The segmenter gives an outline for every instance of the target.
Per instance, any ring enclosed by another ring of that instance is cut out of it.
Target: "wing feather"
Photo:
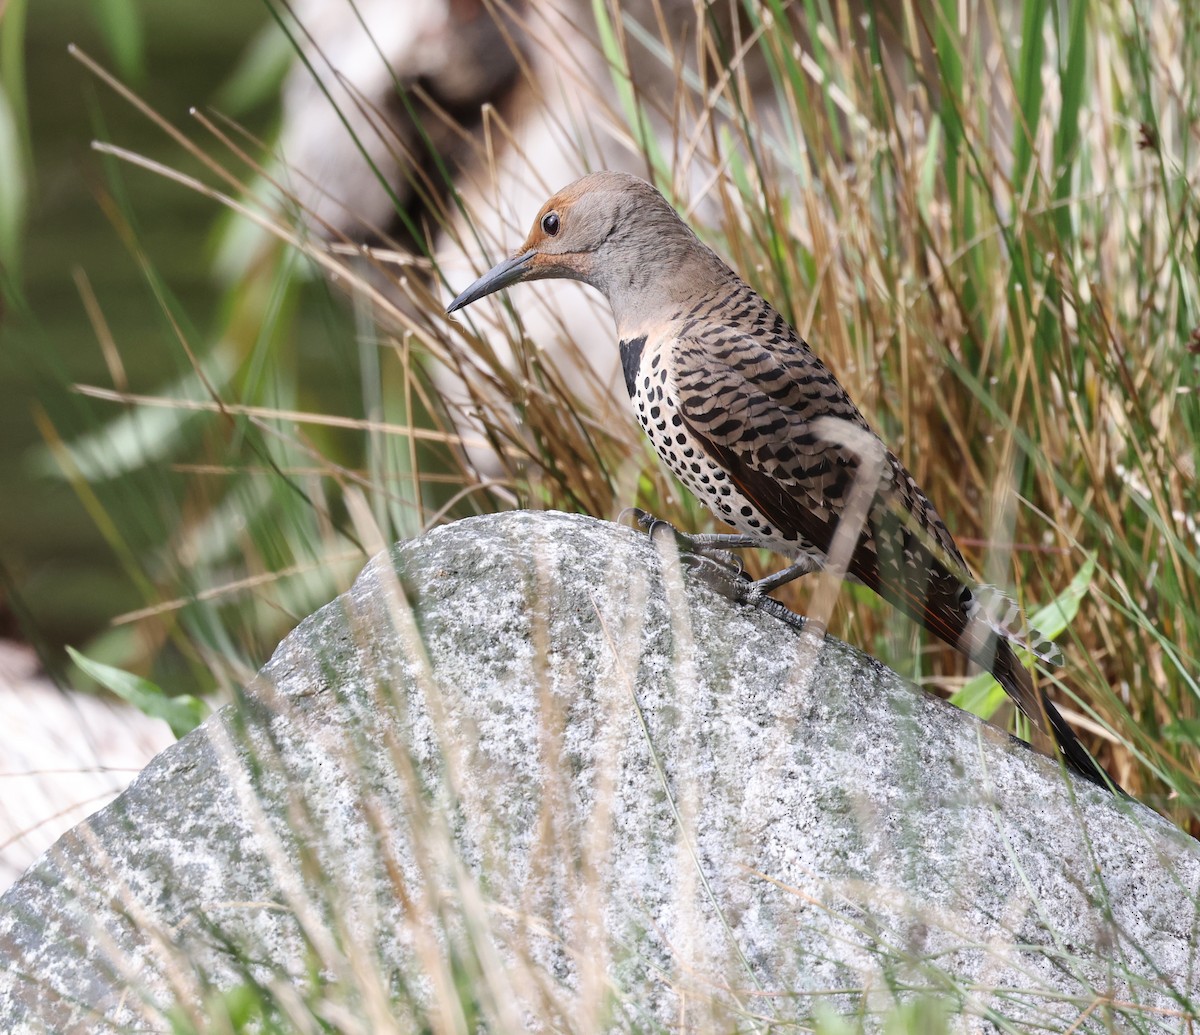
[[[794,534],[826,554],[844,515],[864,458],[857,441],[865,431],[883,455],[882,473],[849,564],[848,573],[956,647],[968,622],[962,589],[975,585],[943,521],[897,458],[885,449],[842,388],[798,338],[766,348],[746,342],[737,355],[718,365],[704,360],[711,354],[704,341],[683,342],[676,348],[674,376],[682,419],[707,452],[719,460],[741,493],[778,528]],[[829,433],[830,419],[847,423],[845,440]],[[798,366],[806,370],[805,383],[789,394]]]

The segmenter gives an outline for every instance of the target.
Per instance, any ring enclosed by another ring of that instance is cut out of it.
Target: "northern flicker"
[[[583,177],[546,201],[522,247],[455,298],[448,313],[517,282],[564,277],[589,284],[605,295],[614,315],[624,378],[637,418],[664,462],[695,495],[738,534],[687,536],[701,554],[716,548],[765,547],[791,558],[791,566],[749,585],[745,597],[753,598],[829,563],[831,552],[843,555],[842,569],[994,675],[1046,743],[1053,736],[1068,767],[1100,786],[1116,786],[1085,750],[1058,710],[1039,692],[1013,650],[1014,643],[1053,663],[1058,648],[1021,624],[1018,610],[997,591],[975,581],[939,514],[902,464],[882,443],[831,372],[779,314],[697,237],[655,187],[632,175],[604,171]]]

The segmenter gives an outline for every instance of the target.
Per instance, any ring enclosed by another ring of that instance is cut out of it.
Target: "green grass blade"
[[[205,702],[190,695],[170,696],[158,686],[148,680],[125,671],[90,659],[69,646],[65,648],[74,663],[89,677],[149,717],[165,720],[177,738],[184,736],[205,720],[211,710]]]
[[[94,0],[93,9],[97,24],[118,72],[125,80],[141,81],[146,75],[144,37],[141,14],[135,0]]]
[[[28,187],[22,160],[23,149],[19,122],[6,91],[0,87],[0,263],[6,282],[15,283],[19,274],[24,226],[27,213]]]
[[[592,7],[602,52],[608,64],[621,111],[640,151],[646,158],[658,182],[667,184],[671,183],[671,168],[651,128],[646,112],[638,97],[625,52],[621,45],[616,25],[610,15],[604,0],[592,0]]]
[[[1045,54],[1045,41],[1043,32],[1047,10],[1047,0],[1027,0],[1022,9],[1021,47],[1016,83],[1016,90],[1018,106],[1017,119],[1014,129],[1014,164],[1013,179],[1019,197],[1023,192],[1034,153],[1037,129],[1040,123],[1044,90],[1042,77]]]
[[[1088,86],[1086,75],[1088,57],[1087,18],[1088,5],[1081,0],[1068,4],[1068,24],[1065,45],[1066,58],[1060,77],[1061,111],[1055,136],[1054,154],[1055,198],[1056,204],[1054,217],[1059,238],[1066,242],[1074,241],[1073,223],[1071,209],[1066,203],[1071,193],[1073,164],[1078,156],[1080,138],[1079,125],[1084,99]]]

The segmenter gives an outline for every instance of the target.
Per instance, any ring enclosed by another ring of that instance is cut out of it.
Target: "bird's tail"
[[[971,599],[966,608],[969,620],[980,619],[1001,638],[1024,648],[1045,664],[1055,667],[1063,665],[1062,651],[1056,643],[1026,621],[1015,601],[996,586],[980,583],[974,584],[963,582],[970,590]]]
[[[1127,796],[1120,787],[1086,750],[1064,718],[1044,694],[1036,691],[1029,671],[1022,665],[1008,642],[1002,639],[996,642],[996,649],[991,669],[993,675],[1033,725],[1045,735],[1052,736],[1068,768],[1093,783]]]

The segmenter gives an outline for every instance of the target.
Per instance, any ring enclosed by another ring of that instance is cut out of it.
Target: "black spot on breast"
[[[627,341],[620,341],[619,346],[623,372],[628,394],[632,399],[635,393],[637,375],[641,362],[641,358],[646,342],[646,335]]]

